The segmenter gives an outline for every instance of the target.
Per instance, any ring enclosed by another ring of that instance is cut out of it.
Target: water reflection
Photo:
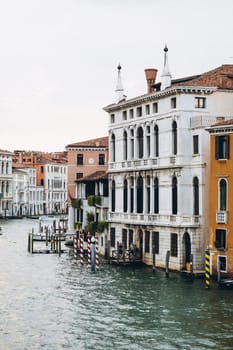
[[[165,349],[233,349],[232,327],[233,323],[233,300],[231,291],[220,291],[214,286],[206,292],[203,280],[190,281],[173,272],[168,279],[162,271],[151,272],[151,268],[123,268],[109,266],[103,260],[98,273],[90,273],[85,265],[83,268],[73,263],[71,255],[31,255],[27,253],[27,234],[35,223],[26,218],[22,220],[3,222],[4,235],[0,237],[0,302],[0,342],[2,350],[43,349],[56,350],[63,349],[98,350],[109,349],[136,350]]]

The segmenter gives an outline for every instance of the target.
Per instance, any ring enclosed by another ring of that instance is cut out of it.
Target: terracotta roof
[[[78,182],[95,181],[103,179],[107,179],[108,177],[107,172],[105,171],[97,171],[91,174],[81,178],[75,181]]]
[[[233,119],[228,119],[230,120],[226,120],[220,121],[212,125],[211,126],[211,127],[224,126],[228,126],[233,125]]]
[[[92,148],[99,147],[108,147],[108,136],[104,137],[93,139],[88,140],[75,143],[69,144],[66,147],[66,148],[71,147],[88,147]]]
[[[13,152],[11,152],[7,150],[0,149],[0,154],[6,154],[13,155]]]
[[[227,64],[226,64],[206,72],[202,74],[174,80],[172,82],[172,86],[179,86],[183,85],[188,86],[197,86],[216,87],[226,89],[233,89],[233,65]]]

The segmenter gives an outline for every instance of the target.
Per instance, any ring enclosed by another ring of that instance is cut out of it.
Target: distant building
[[[233,185],[233,119],[226,121],[220,117],[218,123],[208,128],[210,135],[210,197],[210,239],[209,243],[210,253],[210,261],[211,273],[213,277],[217,277],[218,273],[220,273],[222,277],[233,277],[233,236],[232,232],[233,226],[233,199],[232,195]]]
[[[95,182],[86,181],[87,177],[97,172],[103,173],[107,170],[108,164],[108,137],[102,137],[100,138],[92,139],[71,144],[66,146],[66,150],[68,154],[68,200],[70,204],[73,199],[81,198],[86,199],[89,194],[95,192]],[[83,217],[83,213],[79,211],[75,212],[74,222],[85,221],[85,217]],[[81,188],[77,189],[77,186],[80,181],[82,182]]]
[[[145,70],[147,82],[147,93],[127,100],[121,82],[121,66],[118,67],[118,78],[116,92],[116,102],[103,108],[109,115],[109,182],[110,190],[109,227],[109,239],[111,243],[111,250],[115,250],[119,241],[128,250],[132,244],[137,244],[138,254],[145,263],[151,265],[154,249],[156,266],[165,267],[166,253],[170,253],[169,267],[175,270],[190,269],[190,262],[195,270],[204,270],[204,252],[208,241],[209,221],[209,134],[204,128],[216,122],[217,116],[223,116],[229,119],[233,116],[232,94],[233,90],[233,65],[224,65],[203,74],[172,80],[168,64],[167,47],[164,51],[164,67],[161,76],[161,82],[156,82],[157,69],[149,69]]]
[[[0,150],[0,216],[7,216],[12,215],[12,205],[13,197],[12,188],[13,184],[12,165],[12,160],[13,154],[10,152],[6,150]]]

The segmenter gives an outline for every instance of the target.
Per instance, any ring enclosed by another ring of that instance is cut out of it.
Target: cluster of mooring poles
[[[91,233],[88,233],[87,238],[87,266],[92,272],[97,271],[95,270],[99,268],[99,254],[98,237],[97,232],[94,237]],[[78,259],[78,250],[80,254],[80,265],[83,266],[84,264],[84,234],[80,232],[79,239],[79,250],[78,247],[78,235],[79,234],[75,233],[73,239],[74,239],[73,250],[74,263],[77,263]]]

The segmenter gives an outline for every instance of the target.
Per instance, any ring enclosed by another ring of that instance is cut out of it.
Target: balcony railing
[[[145,214],[129,213],[113,212],[109,212],[109,221],[127,223],[151,225],[156,224],[170,226],[186,226],[184,227],[193,226],[199,226],[200,224],[200,217],[195,215],[173,215],[151,214]]]
[[[217,211],[216,214],[216,222],[218,223],[222,223],[226,224],[227,222],[227,211]]]

